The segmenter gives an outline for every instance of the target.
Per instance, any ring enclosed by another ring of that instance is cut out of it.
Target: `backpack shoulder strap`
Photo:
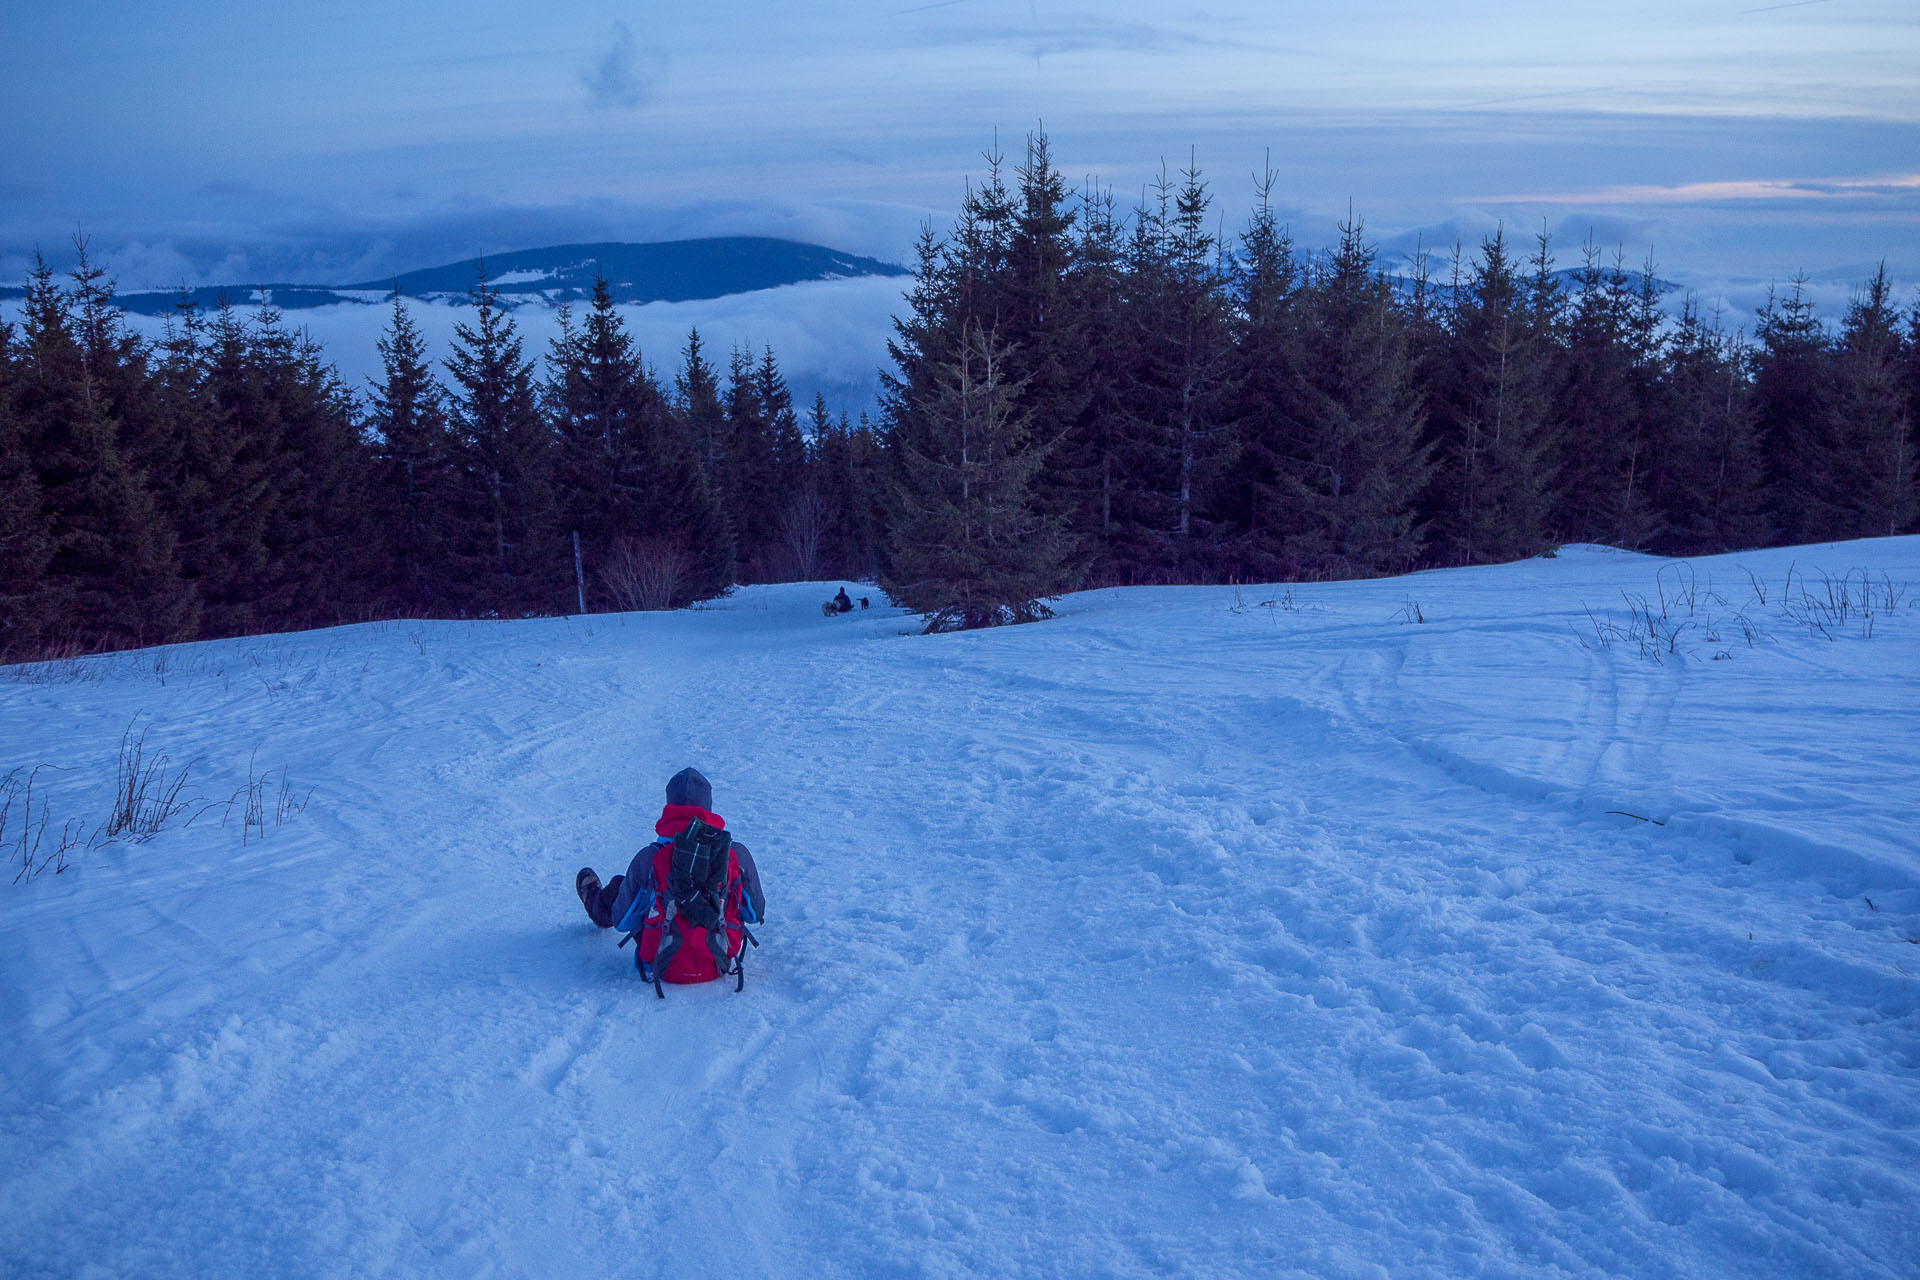
[[[647,869],[645,882],[635,885],[635,893],[627,910],[616,924],[615,928],[624,934],[619,944],[622,948],[644,928],[658,897],[658,887],[654,882],[653,863],[658,850],[670,844],[671,840],[661,839],[643,847],[642,853],[650,854],[645,860]]]
[[[764,917],[765,898],[756,864],[748,847],[736,841],[732,846],[740,874],[740,890],[742,902],[742,918],[749,924],[761,923]]]

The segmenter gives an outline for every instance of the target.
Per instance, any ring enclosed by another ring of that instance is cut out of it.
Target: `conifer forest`
[[[1653,263],[1504,230],[1387,274],[1356,215],[1327,250],[1302,250],[1272,208],[1270,179],[1243,226],[1224,228],[1197,167],[1168,175],[1133,208],[1065,182],[1043,134],[1013,164],[992,160],[945,235],[925,230],[874,415],[795,405],[773,350],[709,352],[696,331],[672,354],[640,353],[603,285],[544,352],[529,352],[483,271],[447,359],[437,366],[399,296],[379,347],[385,373],[365,388],[345,386],[316,345],[274,313],[181,305],[159,340],[130,332],[99,264],[32,276],[17,324],[0,325],[0,656],[7,660],[403,616],[503,617],[685,606],[749,581],[869,580],[940,629],[1044,617],[1046,598],[1091,585],[1340,579],[1516,559],[1579,541],[1681,555],[1914,531],[1920,391],[1920,311],[1877,272],[1831,325],[1792,280],[1754,317],[1709,314],[1690,296],[1673,305]]]

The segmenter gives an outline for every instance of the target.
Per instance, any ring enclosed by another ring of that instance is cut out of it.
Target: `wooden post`
[[[578,610],[581,615],[586,613],[584,598],[584,585],[579,537],[576,529],[572,534],[573,551],[578,603]]]

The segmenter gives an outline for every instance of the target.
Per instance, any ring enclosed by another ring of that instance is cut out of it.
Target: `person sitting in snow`
[[[850,612],[853,607],[852,603],[843,586],[838,591],[833,601],[836,611],[840,613]]]
[[[643,977],[659,989],[661,981],[682,984],[706,982],[730,974],[742,976],[743,945],[754,940],[746,927],[763,919],[764,897],[756,865],[749,850],[725,832],[725,819],[712,811],[712,785],[698,770],[688,766],[666,783],[665,804],[654,829],[659,838],[636,853],[626,872],[603,885],[592,867],[581,868],[576,877],[576,891],[591,921],[603,930],[618,925],[637,944],[636,964]]]

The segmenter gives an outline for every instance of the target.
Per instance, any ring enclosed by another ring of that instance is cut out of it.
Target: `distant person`
[[[838,591],[833,601],[836,611],[840,613],[851,612],[853,605],[843,586]]]
[[[591,921],[602,929],[617,927],[624,935],[621,945],[636,941],[636,968],[664,999],[661,983],[694,984],[736,975],[738,991],[744,984],[743,960],[746,943],[759,944],[746,926],[762,921],[764,896],[753,856],[725,830],[725,820],[712,811],[711,783],[691,766],[675,774],[665,785],[666,803],[654,827],[658,839],[636,853],[626,872],[603,886],[592,867],[581,868],[576,877],[576,891]]]

